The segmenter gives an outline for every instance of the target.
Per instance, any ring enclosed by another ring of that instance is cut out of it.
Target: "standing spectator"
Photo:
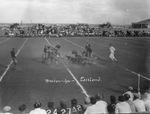
[[[115,110],[117,102],[116,104],[116,97],[113,95],[111,95],[110,98],[110,104],[108,104],[107,109],[110,114],[115,114]]]
[[[26,109],[26,105],[25,104],[21,104],[23,105],[20,105],[18,109],[19,109],[19,114],[27,114],[25,110]]]
[[[126,101],[130,106],[132,113],[135,113],[136,112],[135,107],[135,106],[132,100],[130,100],[130,95],[128,94],[124,94],[125,99],[125,103]]]
[[[130,95],[129,101],[130,100],[132,100],[132,102],[134,98],[133,91],[133,87],[129,86],[128,89],[129,90],[122,95],[126,94]]]
[[[115,50],[117,50],[111,45],[113,44],[109,44],[109,48],[110,52],[109,58],[113,61],[117,61],[117,60],[114,55],[115,54]]]
[[[71,102],[71,110],[72,114],[83,114],[84,110],[82,105],[78,104],[77,99],[72,99]]]
[[[115,113],[131,113],[131,109],[128,103],[124,102],[125,100],[123,95],[119,96],[118,99],[119,103],[116,104]]]
[[[134,93],[134,98],[135,100],[133,102],[135,106],[136,112],[145,112],[146,111],[144,101],[140,99],[140,95],[136,93],[135,95]]]
[[[57,114],[57,110],[54,106],[54,102],[48,102],[48,109],[46,110],[47,114]]]
[[[107,104],[104,100],[104,95],[103,94],[99,94],[99,93],[95,95],[95,97],[97,101],[95,105],[98,107],[99,107],[99,112],[102,113],[107,113],[108,112],[107,109]]]
[[[9,106],[5,106],[3,109],[3,113],[1,114],[14,114],[9,111],[11,111],[11,107]]]
[[[28,114],[48,114],[45,112],[47,111],[41,108],[42,104],[40,102],[36,102],[34,105],[34,107],[35,109],[30,111],[30,113]]]
[[[15,48],[12,48],[11,53],[10,51],[11,56],[14,66],[12,69],[13,70],[17,69],[16,68],[17,62],[16,55]]]

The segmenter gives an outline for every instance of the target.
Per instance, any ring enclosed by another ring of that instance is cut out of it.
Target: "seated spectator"
[[[9,111],[11,111],[11,107],[9,106],[5,106],[3,109],[3,113],[1,114],[14,114]]]
[[[48,102],[48,109],[46,110],[47,114],[56,114],[57,113],[57,109],[54,107],[54,102]]]
[[[116,97],[112,95],[110,97],[110,104],[108,104],[107,109],[110,114],[114,114],[115,113],[116,101]]]
[[[83,114],[84,110],[82,105],[78,104],[77,99],[72,99],[71,102],[71,110],[72,114]]]
[[[24,104],[20,105],[18,109],[19,109],[19,114],[27,114],[25,110],[26,110],[26,106],[27,105]]]
[[[85,114],[96,114],[105,113],[101,111],[103,111],[103,109],[100,109],[102,108],[98,106],[100,105],[96,105],[97,99],[94,97],[92,97],[90,98],[91,102],[92,105],[88,107],[84,113]]]
[[[83,105],[84,109],[85,110],[90,106],[92,105],[89,97],[85,97],[84,102],[84,107]]]
[[[100,107],[99,110],[100,113],[107,113],[108,112],[107,109],[107,104],[104,100],[104,95],[103,94],[99,94],[99,93],[95,95],[95,97],[97,101],[95,105],[98,107]]]
[[[136,112],[145,112],[146,111],[144,101],[140,99],[140,95],[138,94],[134,94],[134,99],[133,103],[135,106]]]
[[[136,112],[135,107],[135,106],[132,100],[130,100],[130,95],[128,94],[124,94],[125,102],[127,102],[130,106],[132,113],[135,113]]]
[[[131,95],[130,96],[130,99],[128,99],[133,101],[134,96],[133,93],[133,87],[129,86],[128,89],[129,90],[122,95],[127,94]]]
[[[34,105],[34,107],[35,109],[30,111],[30,113],[28,114],[48,114],[45,112],[47,111],[41,108],[42,104],[40,102],[36,102]]]
[[[61,100],[60,103],[60,107],[57,108],[57,113],[60,114],[68,114],[69,109],[68,111],[67,109],[67,105],[66,105],[64,100]]]
[[[116,104],[115,113],[131,113],[131,109],[128,103],[125,102],[125,99],[123,95],[119,96],[118,99],[119,103]]]
[[[150,113],[150,94],[149,93],[145,93],[145,97],[144,102],[146,110],[147,111],[149,111]]]

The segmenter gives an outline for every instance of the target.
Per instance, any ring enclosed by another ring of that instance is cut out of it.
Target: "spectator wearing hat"
[[[11,107],[9,106],[5,106],[3,109],[3,113],[1,114],[14,114],[9,111],[11,111]]]
[[[104,95],[99,93],[95,95],[95,97],[97,101],[95,105],[98,107],[99,107],[99,112],[102,113],[107,113],[108,112],[107,109],[107,104],[104,100]]]
[[[135,106],[136,112],[145,112],[146,111],[144,101],[140,99],[140,95],[136,93],[135,95],[134,93],[134,99],[133,103]]]
[[[130,96],[130,99],[128,99],[133,101],[134,97],[133,92],[133,87],[129,86],[128,89],[129,90],[122,95],[127,94],[131,95]]]
[[[57,109],[54,107],[54,102],[48,102],[48,109],[46,110],[47,114],[56,114],[57,113]]]
[[[115,113],[131,113],[131,109],[128,103],[125,102],[125,99],[123,95],[119,96],[118,99],[119,103],[116,104]]]
[[[109,113],[110,114],[114,114],[115,112],[115,108],[117,103],[116,102],[116,97],[113,95],[111,95],[110,98],[110,104],[108,104],[107,109]]]
[[[128,94],[124,94],[125,102],[127,102],[130,106],[132,113],[135,113],[136,112],[135,107],[135,106],[132,100],[130,100],[130,95]]]
[[[23,104],[18,107],[19,113],[20,114],[27,114],[25,110],[26,110],[26,106],[27,105]]]
[[[36,102],[34,105],[34,109],[30,111],[30,113],[28,114],[48,114],[45,112],[47,111],[41,108],[42,104],[40,102]]]
[[[71,113],[74,114],[83,114],[84,113],[84,109],[82,105],[80,104],[78,104],[77,99],[72,99],[71,102]]]

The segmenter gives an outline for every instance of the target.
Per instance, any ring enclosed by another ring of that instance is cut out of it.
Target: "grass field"
[[[33,109],[33,103],[36,101],[40,101],[43,105],[44,108],[47,108],[47,102],[54,101],[57,107],[60,99],[65,99],[68,106],[70,106],[70,100],[73,98],[78,98],[79,103],[83,104],[83,100],[85,96],[95,95],[97,93],[103,93],[106,101],[109,101],[109,96],[113,94],[117,97],[117,96],[121,94],[127,90],[128,86],[132,86],[137,89],[137,82],[138,78],[137,74],[150,78],[150,38],[131,38],[93,37],[63,37],[61,38],[0,38],[0,76],[1,74],[0,83],[0,108],[2,109],[3,106],[7,105],[11,106],[14,112],[18,110],[18,106],[24,103],[27,105],[27,111]],[[94,57],[100,58],[96,61],[96,64],[86,65],[80,65],[69,63],[69,65],[66,58],[60,58],[58,64],[53,63],[49,64],[42,64],[42,55],[43,49],[46,44],[56,45],[58,42],[62,45],[60,51],[63,56],[71,54],[71,51],[75,49],[79,51],[82,50],[87,42],[91,44],[94,53]],[[12,47],[16,48],[17,54],[18,65],[15,71],[11,70],[12,66],[10,54],[10,51]],[[108,57],[109,57],[109,51],[108,46],[110,42],[116,49],[115,55],[118,60],[117,62],[111,62]],[[141,82],[140,87],[142,92],[148,88],[149,88],[150,81],[146,80],[145,78],[141,78]],[[89,80],[94,79],[94,82]]]

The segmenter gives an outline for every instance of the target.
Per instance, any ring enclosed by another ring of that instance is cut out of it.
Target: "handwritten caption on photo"
[[[63,83],[67,84],[68,83],[75,82],[75,80],[74,79],[70,80],[72,79],[45,79],[45,81],[44,79],[45,83]],[[78,81],[83,82],[101,82],[102,81],[101,77],[94,78],[90,77],[86,78],[87,77],[80,77],[80,80]]]

